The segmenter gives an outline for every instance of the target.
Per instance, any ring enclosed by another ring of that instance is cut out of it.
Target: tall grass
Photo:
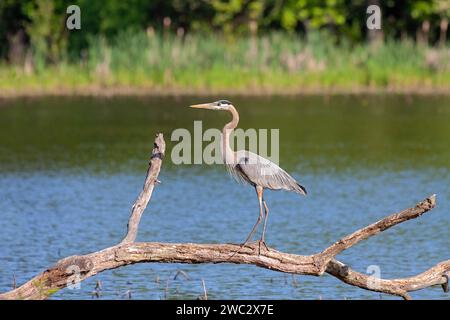
[[[306,40],[294,35],[275,33],[253,37],[244,37],[229,39],[213,34],[190,34],[179,36],[170,33],[160,34],[125,31],[109,42],[101,37],[91,38],[87,53],[75,61],[65,61],[39,69],[0,64],[0,90],[10,91],[76,89],[82,89],[90,86],[174,89],[272,90],[298,90],[335,88],[348,89],[364,87],[383,88],[450,87],[450,50],[446,48],[435,48],[419,45],[411,41],[388,41],[374,45],[364,44],[351,45],[345,42],[337,45],[328,36],[321,34],[311,34]]]

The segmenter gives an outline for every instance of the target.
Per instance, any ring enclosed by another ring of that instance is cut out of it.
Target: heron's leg
[[[248,243],[251,238],[255,232],[262,219],[263,213],[263,206],[262,202],[263,188],[259,186],[256,186],[256,190],[258,198],[260,212],[259,210],[259,216],[254,226],[244,242],[242,246],[243,246]]]
[[[260,211],[259,212],[259,216],[257,221],[252,229],[250,233],[247,237],[244,243],[240,245],[239,249],[232,254],[228,259],[230,259],[242,249],[249,241],[252,236],[256,230],[262,219],[263,213],[263,204],[262,202],[263,188],[259,186],[255,187],[257,193],[259,204]],[[260,252],[260,244],[259,246],[259,254]]]
[[[267,222],[268,217],[269,213],[269,210],[267,205],[265,201],[266,200],[262,200],[264,206],[265,212],[265,216],[263,228],[261,239],[261,241],[267,250],[269,250],[265,242],[265,234]]]

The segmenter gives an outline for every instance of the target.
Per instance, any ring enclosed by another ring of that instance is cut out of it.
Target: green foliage
[[[367,31],[365,24],[367,15],[366,10],[369,1],[363,0],[218,0],[132,0],[128,1],[116,0],[102,1],[80,0],[1,0],[0,5],[0,57],[7,57],[11,44],[11,36],[21,30],[26,32],[26,41],[32,49],[37,58],[45,63],[61,59],[67,53],[74,59],[79,59],[82,51],[88,47],[88,38],[101,35],[110,40],[123,30],[145,30],[149,28],[155,30],[169,29],[173,31],[182,28],[182,33],[197,32],[223,32],[229,37],[273,31],[286,31],[304,34],[318,30],[324,30],[335,35],[341,41],[347,39],[353,42],[364,41]],[[383,17],[383,31],[386,36],[396,38],[406,35],[414,38],[423,21],[428,20],[431,26],[430,32],[436,34],[429,39],[438,39],[440,20],[450,18],[450,0],[403,0],[401,1],[372,1],[380,5]],[[82,16],[82,31],[68,32],[64,27],[66,16],[65,8],[72,4],[80,5]]]
[[[313,90],[321,88],[350,89],[365,87],[383,88],[442,87],[450,85],[450,52],[447,48],[436,49],[419,46],[410,40],[400,42],[391,40],[376,46],[365,44],[353,44],[347,41],[336,43],[335,37],[326,32],[311,32],[307,40],[296,34],[273,32],[256,37],[244,35],[234,39],[210,34],[189,34],[182,36],[171,33],[159,32],[154,34],[128,29],[120,32],[109,41],[103,36],[91,36],[88,40],[88,51],[83,63],[65,61],[28,75],[16,67],[0,66],[0,88],[5,91],[17,89],[30,90],[80,89],[87,86],[102,87],[131,87],[151,89],[165,88],[172,89],[262,90],[269,88],[276,90]]]
[[[308,26],[314,29],[320,28],[326,25],[332,25],[339,26],[344,24],[346,11],[345,10],[343,0],[328,0],[324,1],[318,0],[309,1],[303,0],[287,0],[282,9],[280,18],[282,26],[287,29],[294,29],[297,25],[303,21],[307,22]]]
[[[60,60],[65,53],[67,38],[65,34],[65,22],[60,13],[63,8],[63,1],[45,0],[38,0],[23,4],[24,11],[31,22],[25,24],[26,31],[30,39],[31,48],[35,58],[35,63],[38,69],[42,69],[47,62],[55,62]]]
[[[239,88],[273,86],[277,87],[320,86],[384,86],[416,84],[448,85],[448,63],[450,59],[444,45],[448,33],[443,29],[450,16],[450,0],[372,1],[360,0],[129,0],[92,1],[88,0],[0,0],[0,87],[28,86],[33,87],[62,85],[75,87],[93,84],[105,85]],[[384,41],[376,46],[367,45],[366,11],[368,3],[377,3],[381,6]],[[68,31],[65,26],[66,9],[71,3],[81,7],[81,30]],[[436,50],[423,45],[417,47],[413,41],[424,25],[430,25],[427,38],[432,45],[439,43],[442,49]],[[23,55],[16,60],[14,55]]]
[[[450,0],[429,1],[425,0],[418,0],[412,1],[411,10],[411,15],[414,19],[418,19],[420,21],[427,19],[435,19],[439,17],[445,18],[450,18]]]

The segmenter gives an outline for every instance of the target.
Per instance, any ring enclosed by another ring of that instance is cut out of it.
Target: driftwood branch
[[[141,217],[152,195],[154,187],[159,182],[158,177],[165,152],[165,142],[161,133],[157,134],[154,142],[154,146],[150,160],[149,166],[144,184],[143,189],[134,203],[128,224],[128,230],[126,235],[122,242],[123,243],[129,243],[134,242],[136,238]]]
[[[358,230],[351,234],[341,239],[323,251],[322,255],[324,259],[323,264],[324,269],[321,271],[325,271],[328,263],[332,259],[338,254],[347,249],[353,246],[359,242],[377,234],[385,230],[405,221],[416,218],[434,208],[436,204],[436,195],[432,195],[416,205],[415,207],[412,207],[386,217],[368,226]]]
[[[103,271],[137,263],[223,263],[250,264],[276,271],[295,274],[317,276],[327,273],[348,284],[368,290],[390,294],[410,299],[409,292],[440,284],[447,293],[450,268],[450,260],[444,261],[422,273],[408,278],[396,279],[381,279],[354,271],[343,263],[335,260],[336,255],[362,241],[400,223],[418,217],[434,208],[436,204],[436,196],[430,196],[415,206],[384,218],[341,239],[321,252],[311,255],[298,255],[280,252],[272,248],[264,249],[258,255],[258,244],[252,243],[241,248],[236,244],[204,244],[182,243],[135,242],[140,219],[150,199],[157,180],[165,150],[165,144],[162,134],[157,134],[143,189],[133,206],[128,225],[128,233],[118,245],[85,255],[67,257],[57,262],[56,264],[14,290],[0,294],[0,299],[45,299],[57,291],[74,283],[95,275]]]

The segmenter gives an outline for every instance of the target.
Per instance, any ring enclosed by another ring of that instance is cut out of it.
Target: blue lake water
[[[254,190],[248,186],[236,184],[220,165],[173,165],[169,155],[174,143],[170,141],[171,132],[177,128],[193,129],[193,120],[203,120],[204,128],[221,128],[230,117],[222,113],[193,110],[185,107],[192,103],[217,99],[136,97],[106,98],[53,98],[0,100],[0,291],[10,290],[15,276],[19,285],[65,256],[93,252],[115,244],[124,236],[131,206],[142,187],[155,132],[164,132],[168,147],[158,185],[140,224],[138,241],[218,243],[225,242],[242,243],[258,216],[258,205]],[[308,197],[304,198],[292,193],[267,191],[265,197],[271,210],[267,233],[267,243],[278,250],[298,254],[310,254],[320,251],[341,237],[385,216],[414,205],[428,195],[437,194],[437,207],[420,218],[406,222],[365,241],[339,255],[338,259],[362,273],[379,266],[382,278],[406,277],[417,274],[450,257],[450,97],[408,96],[312,96],[308,97],[232,98],[240,112],[242,128],[280,128],[280,164],[308,189]],[[81,283],[80,289],[64,289],[53,295],[51,299],[91,299],[97,280],[102,282],[101,299],[135,299],[195,299],[203,294],[202,279],[211,299],[388,299],[392,297],[351,287],[328,275],[320,277],[294,276],[246,265],[222,264],[189,265],[175,264],[138,264],[104,272]],[[414,299],[450,299],[439,286],[411,293]],[[180,275],[174,280],[178,270],[186,271],[188,279]]]

